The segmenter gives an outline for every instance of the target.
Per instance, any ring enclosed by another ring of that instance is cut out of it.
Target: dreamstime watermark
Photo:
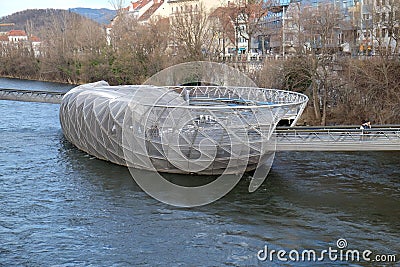
[[[395,254],[374,254],[374,252],[368,249],[364,250],[348,249],[347,239],[341,238],[336,241],[336,247],[329,247],[326,249],[320,251],[309,249],[300,251],[298,250],[292,250],[288,251],[283,249],[277,250],[273,249],[269,249],[266,244],[263,249],[259,250],[257,254],[257,259],[261,261],[266,261],[271,262],[275,261],[286,262],[315,262],[330,261],[335,262],[339,261],[344,262],[362,262],[360,261],[369,262],[394,263],[397,259]]]

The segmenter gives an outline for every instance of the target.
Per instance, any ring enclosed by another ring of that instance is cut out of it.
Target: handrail
[[[61,103],[61,100],[65,94],[65,92],[50,91],[34,90],[15,89],[5,88],[0,88],[0,100],[7,100],[18,101],[33,102],[50,103],[57,104]]]
[[[9,92],[27,93],[31,93],[46,94],[64,95],[65,93],[66,92],[50,91],[38,90],[20,89],[4,88],[0,88],[0,91]]]
[[[316,127],[308,127],[278,128],[275,133],[275,138],[277,146],[277,150],[290,151],[367,151],[400,150],[400,125],[378,125],[379,128],[363,129],[346,126],[339,126],[342,128],[333,128],[323,129]]]
[[[288,130],[295,130],[299,131],[306,130],[320,130],[341,129],[359,129],[360,131],[360,125],[333,125],[329,126],[297,126],[293,127],[285,126],[280,126],[276,127],[277,131]],[[373,127],[368,130],[380,129],[393,128],[400,128],[400,124],[386,124],[382,125],[373,125],[371,126]]]

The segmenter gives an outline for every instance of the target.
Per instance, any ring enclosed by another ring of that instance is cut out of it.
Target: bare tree
[[[247,42],[248,51],[251,49],[251,43],[252,39],[256,34],[261,32],[263,28],[261,24],[262,19],[266,16],[272,4],[271,1],[255,0],[250,0],[246,1],[240,0],[235,0],[232,4],[228,4],[229,9],[231,9],[227,13],[233,23],[235,27],[237,38],[241,37],[245,39]]]
[[[155,21],[151,21],[145,24],[140,23],[136,18],[127,14],[120,14],[119,18],[115,22],[111,33],[112,37],[112,46],[110,54],[110,68],[112,71],[112,77],[109,77],[111,83],[118,84],[141,83],[149,76],[164,68],[168,61],[167,49],[169,42],[169,23],[168,19],[163,19]]]
[[[376,57],[366,60],[354,60],[350,59],[343,65],[345,69],[344,77],[349,85],[340,94],[344,98],[342,102],[344,106],[343,110],[346,112],[356,112],[356,114],[349,114],[356,118],[361,119],[369,118],[379,124],[396,123],[400,120],[400,62],[397,60],[388,60],[384,57]]]
[[[49,11],[49,16],[53,22],[49,26],[41,35],[44,41],[41,62],[41,67],[42,75],[48,79],[52,79],[76,83],[80,82],[82,71],[82,66],[85,64],[88,57],[99,56],[102,48],[106,43],[105,34],[101,27],[96,23],[80,16],[72,12],[64,11],[60,13]]]
[[[13,77],[20,78],[38,78],[39,66],[34,54],[34,51],[24,42],[19,42],[15,43],[0,43],[0,75]]]
[[[126,7],[126,1],[122,0],[110,0],[108,1],[112,7],[116,10],[118,14],[123,11],[123,8]],[[129,3],[131,2],[129,1],[128,1]]]
[[[283,62],[278,66],[274,66],[273,70],[279,78],[279,83],[282,88],[302,92],[308,94],[310,98],[309,106],[312,110],[314,119],[317,124],[325,125],[327,121],[328,111],[328,106],[332,106],[336,101],[334,93],[344,85],[334,68],[336,64],[334,54],[338,48],[337,38],[336,35],[340,20],[339,12],[335,10],[332,6],[328,5],[327,6],[311,7],[303,9],[300,16],[294,21],[295,27],[301,31],[298,35],[299,44],[307,42],[309,50],[303,53],[302,48],[298,49],[299,54]],[[269,63],[266,68],[270,67]]]
[[[176,54],[181,56],[186,60],[201,60],[208,54],[209,54],[215,37],[212,31],[212,29],[207,12],[201,4],[196,10],[189,7],[176,12],[174,14],[171,18],[171,44]]]
[[[327,107],[330,103],[329,102],[333,93],[338,87],[342,86],[341,82],[336,79],[336,74],[333,68],[335,64],[335,55],[339,49],[339,45],[337,37],[340,24],[343,18],[340,11],[330,4],[327,4],[316,7],[309,7],[304,9],[302,13],[304,19],[301,23],[303,31],[303,37],[312,52],[305,57],[307,63],[303,66],[307,68],[302,72],[309,80],[309,91],[316,121],[322,125],[326,125],[327,111]]]
[[[212,49],[215,57],[220,59],[222,56],[222,60],[225,61],[227,55],[226,54],[227,47],[235,45],[235,30],[233,22],[227,14],[231,11],[231,7],[219,7],[211,13],[209,17],[210,23],[210,27],[212,28],[212,32],[218,37],[214,41],[214,45]]]

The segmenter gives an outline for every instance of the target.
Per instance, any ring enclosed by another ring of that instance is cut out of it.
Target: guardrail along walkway
[[[379,126],[366,130],[359,129],[357,126],[341,126],[321,128],[315,127],[305,127],[277,128],[276,133],[276,149],[282,151],[385,151],[400,150],[400,125],[393,125],[389,126]]]
[[[0,100],[12,100],[16,101],[35,102],[49,103],[60,104],[63,97],[65,93],[64,92],[46,91],[26,90],[16,89],[10,89],[0,88]]]

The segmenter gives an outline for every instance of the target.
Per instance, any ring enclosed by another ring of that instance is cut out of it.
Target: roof
[[[36,36],[32,36],[28,39],[32,42],[40,42],[40,38]]]
[[[25,36],[27,35],[25,31],[21,30],[13,30],[9,31],[7,35],[10,36]]]
[[[152,1],[150,0],[139,0],[135,2],[131,2],[133,10],[138,10],[140,9]]]
[[[163,1],[158,2],[160,3],[154,3],[147,11],[142,14],[142,16],[140,16],[139,20],[144,21],[148,20],[157,10],[163,3]]]

